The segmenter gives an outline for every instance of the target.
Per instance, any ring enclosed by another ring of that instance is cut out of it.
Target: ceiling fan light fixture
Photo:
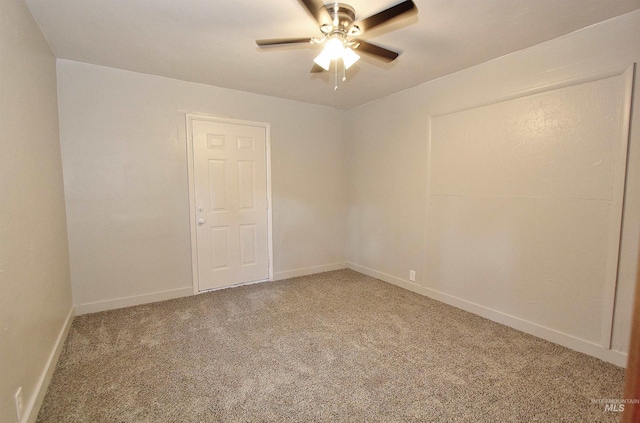
[[[314,62],[326,70],[329,70],[331,60],[336,60],[343,57],[345,51],[346,51],[343,40],[337,37],[331,37],[327,42],[321,53],[314,59]]]
[[[330,70],[332,60],[336,62],[335,71],[337,88],[338,59],[342,59],[343,65],[343,71],[348,69],[361,58],[354,50],[371,56],[388,63],[396,59],[399,53],[359,39],[350,39],[350,37],[359,35],[410,12],[418,12],[414,0],[403,0],[399,3],[370,16],[364,19],[357,20],[354,8],[347,4],[332,1],[324,5],[325,0],[299,0],[302,4],[315,19],[319,25],[320,32],[324,35],[320,38],[289,38],[256,40],[257,46],[262,47],[293,44],[318,44],[325,43],[323,50],[314,60],[315,64],[311,69],[311,73],[317,73]],[[343,81],[346,77],[346,72],[343,72]]]
[[[314,60],[316,64],[326,70],[329,70],[331,61],[336,60],[341,58],[343,62],[345,69],[349,69],[352,65],[358,61],[360,57],[354,50],[349,47],[345,48],[339,40],[334,38],[329,41],[323,50]],[[334,41],[336,41],[341,44],[332,43],[333,45],[329,44]]]

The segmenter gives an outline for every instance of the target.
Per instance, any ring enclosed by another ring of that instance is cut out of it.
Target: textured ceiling
[[[418,15],[395,21],[366,33],[361,38],[402,53],[394,63],[386,64],[364,56],[347,73],[347,81],[340,83],[336,92],[332,73],[313,74],[309,72],[320,46],[304,45],[258,49],[254,39],[320,36],[317,24],[297,0],[30,0],[26,1],[58,58],[84,62],[340,108],[351,108],[509,53],[543,42],[593,24],[640,8],[640,0],[416,0]],[[361,19],[396,4],[399,0],[352,0],[348,3],[356,9],[356,19]]]

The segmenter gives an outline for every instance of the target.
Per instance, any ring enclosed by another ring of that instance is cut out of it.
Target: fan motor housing
[[[326,34],[338,32],[345,34],[354,35],[358,34],[360,31],[359,27],[353,25],[355,18],[355,11],[353,7],[347,4],[339,3],[333,3],[329,4],[326,4],[325,7],[329,13],[333,20],[332,25],[322,25],[320,28],[322,32]]]

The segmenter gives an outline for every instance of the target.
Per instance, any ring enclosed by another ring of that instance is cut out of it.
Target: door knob
[[[203,225],[206,222],[204,218],[199,218],[197,222],[199,226]]]

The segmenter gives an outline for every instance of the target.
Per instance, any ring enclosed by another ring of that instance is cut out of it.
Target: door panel
[[[220,211],[225,211],[227,207],[226,189],[227,185],[226,176],[226,160],[209,160],[209,174],[208,172],[210,194],[209,197],[211,210]]]
[[[213,269],[226,269],[229,267],[228,230],[230,228],[226,227],[214,227],[210,229],[211,243],[211,261]]]
[[[255,207],[255,178],[254,163],[246,161],[238,161],[238,180],[239,202],[239,209],[245,211],[252,211]]]
[[[246,265],[255,264],[256,260],[256,248],[257,244],[256,229],[256,224],[245,224],[240,226],[240,261],[242,265]]]
[[[200,291],[268,279],[269,275],[268,246],[266,153],[266,135],[264,127],[249,126],[200,120],[192,120],[196,218],[197,225],[196,234],[198,285]]]

